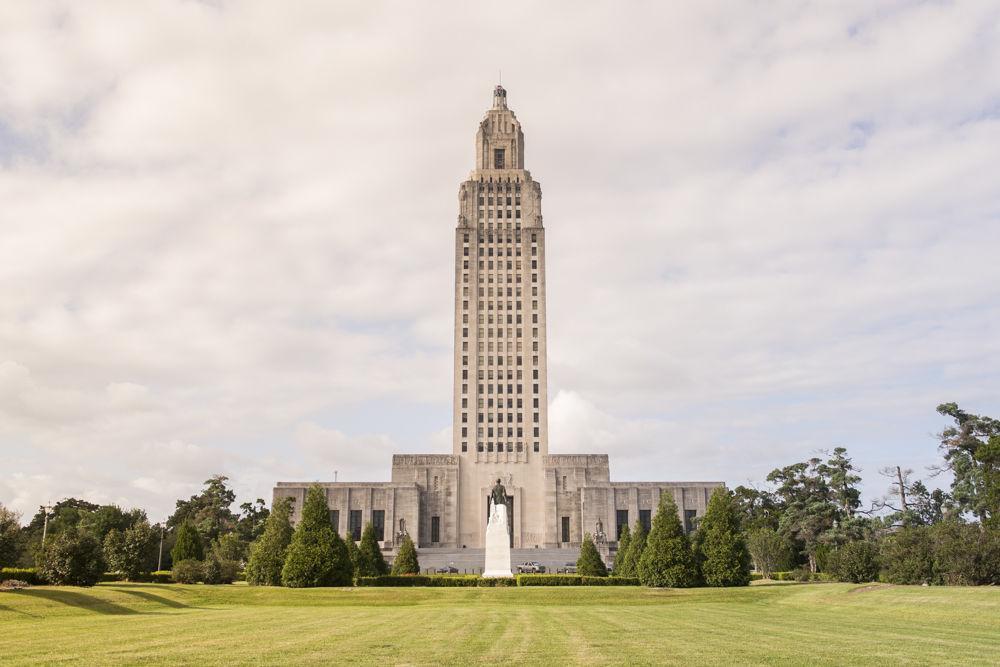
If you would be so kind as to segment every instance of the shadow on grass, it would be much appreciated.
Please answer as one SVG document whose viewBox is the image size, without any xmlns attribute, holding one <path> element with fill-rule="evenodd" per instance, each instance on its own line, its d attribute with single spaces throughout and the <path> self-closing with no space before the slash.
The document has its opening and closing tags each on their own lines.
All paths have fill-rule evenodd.
<svg viewBox="0 0 1000 667">
<path fill-rule="evenodd" d="M 19 591 L 15 594 L 42 599 L 66 605 L 101 614 L 112 615 L 132 615 L 140 613 L 132 609 L 95 597 L 74 591 L 51 589 L 41 589 L 33 588 Z"/>
<path fill-rule="evenodd" d="M 195 607 L 158 595 L 153 594 L 145 591 L 136 590 L 132 590 L 128 588 L 116 586 L 112 590 L 136 597 L 143 600 L 175 609 L 199 609 L 199 607 Z"/>
<path fill-rule="evenodd" d="M 27 617 L 37 618 L 37 616 L 33 614 L 1 604 L 0 605 L 0 613 L 6 612 L 19 614 Z"/>
</svg>

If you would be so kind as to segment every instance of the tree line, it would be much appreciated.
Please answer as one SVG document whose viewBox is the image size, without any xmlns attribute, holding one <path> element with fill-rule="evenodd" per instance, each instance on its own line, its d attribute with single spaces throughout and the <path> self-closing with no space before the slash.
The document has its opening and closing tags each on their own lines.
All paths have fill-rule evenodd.
<svg viewBox="0 0 1000 667">
<path fill-rule="evenodd" d="M 888 494 L 861 508 L 860 472 L 844 448 L 771 471 L 764 487 L 717 488 L 691 534 L 684 532 L 673 498 L 663 495 L 648 536 L 641 521 L 622 530 L 611 575 L 636 578 L 649 586 L 746 585 L 754 568 L 763 577 L 790 570 L 795 578 L 938 584 L 1000 584 L 1000 420 L 965 412 L 952 402 L 938 406 L 938 412 L 953 421 L 940 435 L 941 464 L 930 473 L 951 472 L 950 490 L 932 489 L 901 465 L 879 471 L 888 478 Z M 162 524 L 150 524 L 143 510 L 96 504 L 72 498 L 40 510 L 25 527 L 17 514 L 0 505 L 0 567 L 35 567 L 40 578 L 51 583 L 94 584 L 106 570 L 133 581 L 157 569 L 171 569 L 174 581 L 230 582 L 242 569 L 251 584 L 295 586 L 346 585 L 355 576 L 378 576 L 390 572 L 370 524 L 365 526 L 360 544 L 340 537 L 330 523 L 325 493 L 318 485 L 309 489 L 298 525 L 292 529 L 290 501 L 279 501 L 269 510 L 262 498 L 233 510 L 236 498 L 225 476 L 215 475 L 197 495 L 177 501 L 174 513 Z M 609 573 L 591 539 L 586 535 L 578 563 L 579 574 L 603 576 Z M 419 573 L 416 547 L 407 536 L 394 559 L 392 574 Z"/>
</svg>

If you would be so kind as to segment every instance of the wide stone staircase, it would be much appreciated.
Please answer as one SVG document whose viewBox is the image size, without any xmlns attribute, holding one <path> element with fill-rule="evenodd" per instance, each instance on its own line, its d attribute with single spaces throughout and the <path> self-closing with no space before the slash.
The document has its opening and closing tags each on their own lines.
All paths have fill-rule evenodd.
<svg viewBox="0 0 1000 667">
<path fill-rule="evenodd" d="M 485 549 L 476 549 L 419 548 L 418 557 L 422 572 L 429 573 L 440 567 L 450 566 L 465 574 L 481 574 L 485 561 Z M 525 562 L 538 562 L 545 567 L 545 572 L 554 573 L 569 563 L 575 565 L 579 555 L 579 547 L 568 547 L 566 548 L 532 548 L 511 550 L 512 572 L 517 575 L 517 566 Z"/>
</svg>

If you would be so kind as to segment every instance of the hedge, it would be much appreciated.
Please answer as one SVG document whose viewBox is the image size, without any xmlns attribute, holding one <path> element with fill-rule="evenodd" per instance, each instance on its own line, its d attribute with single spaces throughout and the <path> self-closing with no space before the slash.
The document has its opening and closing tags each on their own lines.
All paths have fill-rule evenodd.
<svg viewBox="0 0 1000 667">
<path fill-rule="evenodd" d="M 631 577 L 618 577 L 614 576 L 604 577 L 573 575 L 562 575 L 540 574 L 534 575 L 526 574 L 517 576 L 517 586 L 639 586 L 639 578 Z"/>
<path fill-rule="evenodd" d="M 373 577 L 360 577 L 355 581 L 358 587 L 498 587 L 533 586 L 639 586 L 638 578 L 614 577 L 593 577 L 577 575 L 540 575 L 519 575 L 515 577 L 486 578 L 476 575 L 452 576 L 420 575 L 392 575 Z"/>
<path fill-rule="evenodd" d="M 9 580 L 17 580 L 22 581 L 30 585 L 44 585 L 45 583 L 37 573 L 36 568 L 19 568 L 5 567 L 0 569 L 0 581 Z"/>
<path fill-rule="evenodd" d="M 495 578 L 483 578 L 477 575 L 453 576 L 419 575 L 388 575 L 375 577 L 357 577 L 355 584 L 359 587 L 511 587 L 517 585 L 515 577 Z"/>
</svg>

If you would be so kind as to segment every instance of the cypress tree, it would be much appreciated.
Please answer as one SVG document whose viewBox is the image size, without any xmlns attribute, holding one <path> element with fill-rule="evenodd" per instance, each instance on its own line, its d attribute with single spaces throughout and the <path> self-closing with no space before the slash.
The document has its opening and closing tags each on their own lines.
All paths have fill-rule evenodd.
<svg viewBox="0 0 1000 667">
<path fill-rule="evenodd" d="M 750 556 L 743 536 L 740 531 L 740 521 L 732 493 L 724 487 L 719 487 L 713 492 L 704 516 L 699 526 L 698 555 L 705 584 L 709 586 L 747 586 L 750 581 Z"/>
<path fill-rule="evenodd" d="M 684 532 L 678 514 L 678 509 L 672 497 L 663 494 L 648 537 L 637 567 L 639 579 L 644 585 L 654 587 L 693 587 L 698 581 L 698 575 L 693 554 L 687 536 Z"/>
<path fill-rule="evenodd" d="M 360 560 L 360 554 L 357 543 L 355 543 L 351 536 L 347 536 L 344 542 L 348 555 L 351 564 L 353 576 L 358 576 L 358 568 Z"/>
<path fill-rule="evenodd" d="M 621 534 L 618 540 L 618 548 L 614 562 L 612 573 L 613 576 L 624 576 L 622 573 L 624 557 L 629 548 L 631 540 L 629 527 L 626 523 L 622 528 Z"/>
<path fill-rule="evenodd" d="M 414 543 L 410 537 L 406 535 L 393 562 L 392 571 L 392 575 L 414 575 L 420 573 L 420 567 Z"/>
<path fill-rule="evenodd" d="M 620 576 L 629 577 L 638 577 L 638 563 L 645 549 L 647 536 L 644 527 L 641 521 L 637 519 L 633 530 L 631 534 L 627 551 L 622 555 L 622 568 Z"/>
<path fill-rule="evenodd" d="M 372 523 L 368 522 L 364 528 L 360 545 L 358 550 L 359 556 L 357 567 L 357 576 L 383 576 L 389 573 L 389 569 L 376 539 Z"/>
<path fill-rule="evenodd" d="M 326 496 L 321 486 L 314 485 L 308 490 L 303 507 L 301 519 L 292 537 L 282 570 L 282 583 L 289 587 L 350 586 L 352 582 L 352 568 L 346 546 L 330 524 Z"/>
<path fill-rule="evenodd" d="M 171 553 L 172 561 L 175 563 L 185 560 L 204 560 L 204 548 L 200 533 L 191 522 L 187 521 L 182 524 L 178 530 L 176 541 Z"/>
<path fill-rule="evenodd" d="M 245 575 L 249 585 L 280 586 L 282 570 L 287 550 L 292 538 L 293 532 L 290 522 L 290 499 L 282 498 L 275 502 L 265 523 L 263 535 L 252 543 Z"/>
<path fill-rule="evenodd" d="M 590 534 L 586 533 L 583 540 L 579 557 L 577 563 L 577 574 L 584 576 L 589 576 L 606 577 L 608 573 L 606 566 L 597 550 Z"/>
</svg>

